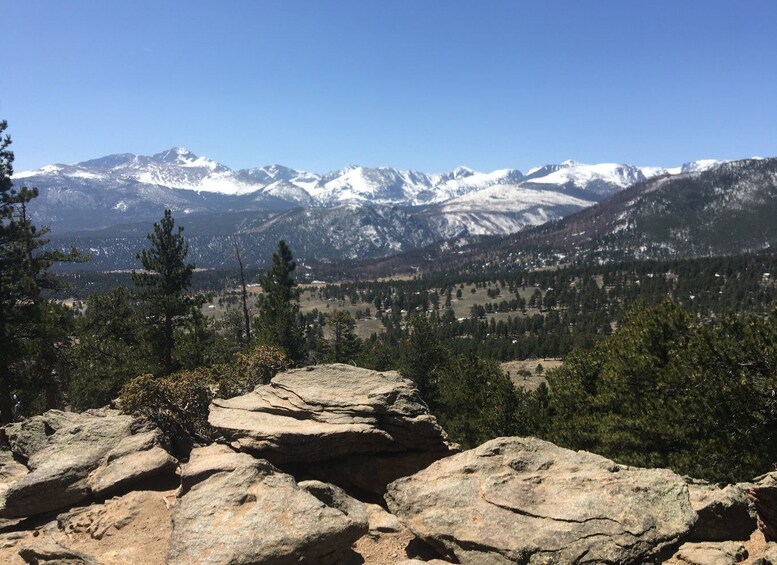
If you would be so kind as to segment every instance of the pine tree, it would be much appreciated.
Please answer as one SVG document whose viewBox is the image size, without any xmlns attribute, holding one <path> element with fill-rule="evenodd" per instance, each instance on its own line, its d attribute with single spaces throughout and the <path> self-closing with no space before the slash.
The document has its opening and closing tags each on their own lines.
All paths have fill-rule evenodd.
<svg viewBox="0 0 777 565">
<path fill-rule="evenodd" d="M 280 240 L 278 246 L 278 251 L 273 254 L 271 266 L 265 275 L 259 278 L 263 292 L 257 303 L 259 314 L 257 325 L 259 342 L 263 344 L 281 348 L 293 363 L 300 363 L 305 357 L 305 340 L 300 322 L 299 309 L 299 290 L 292 274 L 296 268 L 292 252 L 284 240 Z"/>
<path fill-rule="evenodd" d="M 70 377 L 68 396 L 72 405 L 79 410 L 104 406 L 117 397 L 122 388 L 130 379 L 153 370 L 149 344 L 143 332 L 143 312 L 138 309 L 129 291 L 122 287 L 117 287 L 103 294 L 92 294 L 86 301 L 87 306 L 84 316 L 77 321 L 77 344 L 68 352 L 73 368 Z"/>
<path fill-rule="evenodd" d="M 326 347 L 328 352 L 327 359 L 329 362 L 340 363 L 345 363 L 352 362 L 360 351 L 361 341 L 355 334 L 355 322 L 351 314 L 346 311 L 338 310 L 333 313 L 329 320 L 329 325 L 332 330 L 332 338 L 327 341 Z"/>
<path fill-rule="evenodd" d="M 10 149 L 11 139 L 2 133 L 8 128 L 5 120 L 0 122 L 0 420 L 7 422 L 12 419 L 14 391 L 29 392 L 28 397 L 39 394 L 41 385 L 46 389 L 48 404 L 55 399 L 54 359 L 67 336 L 58 332 L 63 322 L 61 315 L 69 314 L 60 311 L 56 315 L 43 295 L 45 291 L 59 288 L 59 284 L 47 270 L 56 262 L 81 260 L 81 256 L 74 251 L 66 253 L 45 249 L 47 228 L 37 229 L 28 214 L 28 205 L 38 194 L 37 189 L 28 187 L 14 188 L 12 180 L 14 155 Z"/>
<path fill-rule="evenodd" d="M 140 296 L 148 305 L 153 326 L 153 341 L 159 362 L 164 374 L 170 374 L 174 369 L 173 354 L 175 346 L 175 330 L 182 322 L 182 317 L 189 312 L 190 300 L 185 293 L 190 286 L 195 264 L 186 262 L 188 244 L 183 236 L 183 227 L 179 226 L 177 231 L 174 230 L 175 224 L 171 210 L 167 209 L 159 223 L 153 224 L 153 232 L 147 236 L 151 246 L 143 250 L 137 256 L 144 268 L 144 272 L 133 271 L 132 276 L 134 282 L 141 290 Z"/>
<path fill-rule="evenodd" d="M 416 314 L 409 319 L 407 329 L 400 346 L 400 359 L 399 370 L 403 377 L 411 379 L 415 384 L 423 400 L 434 410 L 438 404 L 440 371 L 444 367 L 448 353 L 442 345 L 438 322 L 422 314 Z"/>
</svg>

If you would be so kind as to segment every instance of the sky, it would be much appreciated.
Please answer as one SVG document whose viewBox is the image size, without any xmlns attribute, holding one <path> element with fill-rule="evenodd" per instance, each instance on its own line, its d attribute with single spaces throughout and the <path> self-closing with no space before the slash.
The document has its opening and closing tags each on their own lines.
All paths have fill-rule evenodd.
<svg viewBox="0 0 777 565">
<path fill-rule="evenodd" d="M 321 173 L 352 164 L 444 172 L 461 165 L 480 170 L 529 167 L 566 160 L 670 166 L 702 158 L 729 159 L 777 155 L 777 3 L 773 0 L 569 0 L 563 1 L 355 0 L 211 1 L 0 0 L 4 54 L 0 75 L 0 119 L 8 119 L 17 172 L 52 163 L 71 163 L 114 153 L 152 154 L 179 145 L 236 169 L 275 163 Z"/>
</svg>

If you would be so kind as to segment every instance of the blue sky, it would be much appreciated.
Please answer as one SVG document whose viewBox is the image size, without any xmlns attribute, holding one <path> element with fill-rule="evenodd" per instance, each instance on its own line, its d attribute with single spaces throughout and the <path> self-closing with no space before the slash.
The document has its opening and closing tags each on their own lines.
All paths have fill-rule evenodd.
<svg viewBox="0 0 777 565">
<path fill-rule="evenodd" d="M 5 50 L 0 78 L 0 118 L 8 119 L 18 171 L 54 162 L 73 162 L 117 152 L 151 153 L 180 145 L 236 168 L 276 163 L 322 173 L 349 164 L 384 165 L 440 172 L 463 164 L 482 171 L 511 166 L 525 171 L 533 165 L 570 160 L 669 166 L 696 159 L 777 155 L 777 1 L 628 0 L 508 1 L 407 0 L 299 1 L 168 1 L 0 0 Z"/>
</svg>

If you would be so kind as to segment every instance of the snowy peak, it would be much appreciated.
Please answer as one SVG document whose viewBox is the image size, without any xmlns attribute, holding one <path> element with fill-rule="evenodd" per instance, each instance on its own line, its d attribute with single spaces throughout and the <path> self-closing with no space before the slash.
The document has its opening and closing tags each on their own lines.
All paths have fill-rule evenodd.
<svg viewBox="0 0 777 565">
<path fill-rule="evenodd" d="M 199 157 L 192 152 L 185 148 L 176 147 L 152 156 L 151 161 L 164 166 L 167 165 L 176 167 L 195 168 L 201 168 L 205 170 L 222 172 L 229 171 L 228 168 L 206 157 Z"/>
<path fill-rule="evenodd" d="M 668 169 L 669 174 L 680 174 L 701 172 L 713 169 L 724 163 L 725 161 L 709 159 L 704 159 L 685 163 L 679 167 Z"/>
<path fill-rule="evenodd" d="M 452 174 L 454 179 L 460 179 L 472 176 L 475 172 L 471 169 L 463 166 L 458 166 L 460 167 L 455 168 Z"/>
<path fill-rule="evenodd" d="M 268 184 L 280 181 L 288 181 L 298 177 L 304 176 L 309 174 L 280 165 L 276 164 L 239 171 L 237 172 L 250 179 L 254 182 L 262 184 Z"/>
<path fill-rule="evenodd" d="M 547 165 L 530 168 L 525 177 L 526 180 L 530 180 L 536 178 L 544 177 L 548 175 L 557 171 L 566 165 L 560 164 L 547 164 Z"/>
<path fill-rule="evenodd" d="M 174 147 L 167 150 L 156 154 L 152 156 L 152 159 L 156 161 L 168 163 L 184 163 L 193 161 L 197 159 L 197 156 L 186 148 L 178 147 Z"/>
<path fill-rule="evenodd" d="M 350 166 L 338 171 L 333 172 L 323 177 L 318 185 L 311 187 L 311 195 L 327 205 L 342 203 L 408 204 L 417 204 L 419 195 L 433 188 L 433 182 L 428 175 L 412 171 L 395 169 L 386 167 L 370 168 L 359 166 Z"/>
<path fill-rule="evenodd" d="M 585 164 L 569 160 L 559 164 L 551 164 L 536 168 L 531 170 L 526 178 L 529 183 L 538 187 L 553 187 L 564 192 L 577 195 L 590 194 L 590 198 L 600 200 L 639 181 L 643 181 L 647 178 L 640 168 L 631 165 L 614 163 Z"/>
<path fill-rule="evenodd" d="M 369 167 L 353 165 L 322 175 L 297 170 L 277 164 L 241 170 L 233 170 L 215 161 L 182 147 L 174 147 L 150 156 L 127 153 L 115 154 L 70 165 L 48 165 L 37 170 L 18 173 L 15 179 L 57 179 L 59 186 L 67 186 L 68 179 L 105 186 L 128 186 L 133 183 L 137 185 L 227 195 L 255 195 L 259 200 L 266 195 L 300 206 L 335 206 L 343 204 L 370 205 L 399 205 L 410 206 L 438 204 L 494 187 L 510 187 L 503 190 L 514 196 L 536 195 L 537 190 L 557 192 L 588 202 L 601 200 L 635 183 L 658 175 L 687 173 L 707 170 L 722 163 L 714 160 L 695 161 L 670 169 L 659 167 L 640 167 L 616 163 L 586 164 L 571 160 L 532 168 L 525 176 L 520 170 L 507 168 L 483 173 L 462 165 L 441 175 L 386 167 Z M 488 201 L 494 202 L 494 195 L 501 189 L 495 188 L 488 195 Z M 514 187 L 530 189 L 527 193 Z"/>
</svg>

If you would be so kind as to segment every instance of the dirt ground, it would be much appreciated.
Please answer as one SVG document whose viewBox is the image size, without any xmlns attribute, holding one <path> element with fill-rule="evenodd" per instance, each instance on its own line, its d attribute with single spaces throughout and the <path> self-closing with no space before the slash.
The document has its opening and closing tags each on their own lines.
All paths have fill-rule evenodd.
<svg viewBox="0 0 777 565">
<path fill-rule="evenodd" d="M 17 554 L 21 548 L 30 547 L 45 549 L 59 545 L 71 550 L 92 556 L 103 565 L 157 565 L 165 562 L 171 530 L 172 503 L 175 499 L 175 491 L 136 491 L 124 496 L 110 499 L 101 504 L 94 504 L 69 511 L 60 515 L 59 520 L 55 519 L 31 531 L 0 533 L 0 563 L 11 565 L 24 565 L 25 561 Z"/>
<path fill-rule="evenodd" d="M 554 358 L 545 358 L 520 361 L 510 361 L 501 364 L 502 371 L 510 377 L 514 385 L 528 391 L 532 391 L 537 389 L 541 383 L 546 383 L 545 373 L 549 370 L 561 366 L 563 360 Z M 518 373 L 522 371 L 528 371 L 531 376 L 524 376 Z M 538 374 L 537 367 L 542 366 L 542 372 Z"/>
</svg>

